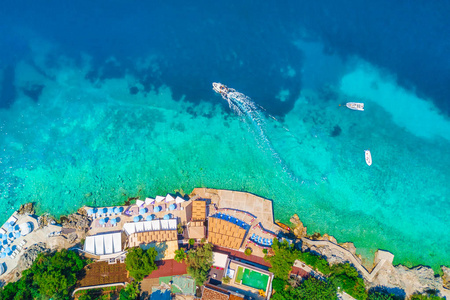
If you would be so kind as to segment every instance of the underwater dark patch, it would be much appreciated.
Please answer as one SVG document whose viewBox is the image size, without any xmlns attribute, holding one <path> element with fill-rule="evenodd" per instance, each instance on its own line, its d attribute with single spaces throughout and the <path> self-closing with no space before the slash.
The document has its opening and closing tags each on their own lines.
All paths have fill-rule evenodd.
<svg viewBox="0 0 450 300">
<path fill-rule="evenodd" d="M 333 129 L 330 134 L 331 137 L 336 137 L 340 135 L 342 131 L 343 130 L 339 127 L 341 126 L 335 125 Z"/>
<path fill-rule="evenodd" d="M 45 86 L 41 84 L 32 84 L 25 87 L 22 89 L 25 95 L 29 97 L 35 102 L 37 102 L 39 99 Z"/>
<path fill-rule="evenodd" d="M 6 109 L 10 107 L 14 102 L 16 98 L 17 94 L 16 87 L 14 82 L 15 78 L 15 69 L 13 65 L 8 65 L 3 71 L 3 80 L 1 81 L 0 98 L 0 108 L 4 108 Z"/>
</svg>

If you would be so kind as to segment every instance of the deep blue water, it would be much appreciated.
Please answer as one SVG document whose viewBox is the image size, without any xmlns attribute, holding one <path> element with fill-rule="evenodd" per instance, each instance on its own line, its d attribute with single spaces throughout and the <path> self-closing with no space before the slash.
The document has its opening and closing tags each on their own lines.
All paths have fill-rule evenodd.
<svg viewBox="0 0 450 300">
<path fill-rule="evenodd" d="M 448 114 L 450 110 L 450 55 L 450 34 L 450 1 L 384 1 L 371 2 L 361 1 L 307 1 L 291 2 L 281 5 L 256 1 L 242 2 L 238 1 L 213 3 L 201 1 L 190 4 L 174 1 L 132 2 L 118 1 L 77 1 L 73 3 L 29 1 L 9 1 L 3 4 L 0 14 L 2 21 L 1 50 L 0 65 L 4 68 L 31 54 L 27 48 L 31 33 L 58 43 L 59 52 L 78 59 L 83 52 L 92 56 L 97 68 L 89 76 L 96 78 L 120 77 L 127 71 L 136 73 L 147 89 L 164 84 L 172 87 L 175 98 L 185 94 L 191 102 L 209 98 L 209 82 L 218 78 L 230 85 L 240 87 L 245 93 L 250 94 L 273 113 L 281 115 L 291 109 L 298 93 L 293 91 L 302 84 L 299 71 L 296 76 L 287 78 L 280 70 L 282 66 L 290 65 L 294 70 L 302 70 L 302 52 L 291 41 L 302 37 L 323 43 L 326 52 L 338 54 L 345 58 L 355 54 L 398 75 L 399 83 L 433 99 L 440 108 Z M 131 61 L 154 53 L 164 58 L 156 75 L 146 70 L 135 71 Z M 292 93 L 287 101 L 282 103 L 273 100 L 280 88 L 291 89 Z M 3 92 L 1 102 L 4 106 L 10 103 L 15 92 Z M 111 55 L 118 60 L 114 63 L 105 62 Z M 3 82 L 12 90 L 7 75 Z"/>
</svg>

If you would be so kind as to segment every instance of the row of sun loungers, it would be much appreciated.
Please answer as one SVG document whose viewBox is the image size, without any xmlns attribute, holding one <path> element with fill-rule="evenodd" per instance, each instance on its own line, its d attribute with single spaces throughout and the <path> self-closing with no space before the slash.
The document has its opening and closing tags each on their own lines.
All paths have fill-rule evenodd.
<svg viewBox="0 0 450 300">
<path fill-rule="evenodd" d="M 264 238 L 257 235 L 253 233 L 251 237 L 250 238 L 251 241 L 257 244 L 259 244 L 265 246 L 271 246 L 273 243 L 273 239 Z"/>
</svg>

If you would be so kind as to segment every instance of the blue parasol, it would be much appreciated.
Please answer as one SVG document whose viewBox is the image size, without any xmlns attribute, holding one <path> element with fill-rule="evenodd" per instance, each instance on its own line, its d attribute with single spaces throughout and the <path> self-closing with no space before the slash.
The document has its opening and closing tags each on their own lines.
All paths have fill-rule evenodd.
<svg viewBox="0 0 450 300">
<path fill-rule="evenodd" d="M 143 214 L 147 213 L 147 208 L 140 208 L 139 211 L 140 214 Z"/>
<path fill-rule="evenodd" d="M 107 213 L 107 208 L 105 207 L 101 209 L 102 214 L 103 213 Z"/>
<path fill-rule="evenodd" d="M 139 222 L 140 220 L 140 216 L 135 216 L 133 219 L 134 222 Z"/>
<path fill-rule="evenodd" d="M 112 218 L 114 219 L 111 219 L 111 224 L 114 225 L 117 223 L 117 219 L 116 218 Z"/>
<path fill-rule="evenodd" d="M 171 214 L 167 214 L 165 215 L 164 215 L 163 219 L 165 220 L 169 220 L 171 218 Z"/>
<path fill-rule="evenodd" d="M 117 214 L 120 212 L 118 207 L 114 207 L 113 211 L 116 215 Z"/>
<path fill-rule="evenodd" d="M 147 221 L 149 221 L 153 220 L 153 215 L 148 215 L 146 218 Z"/>
<path fill-rule="evenodd" d="M 105 219 L 100 219 L 99 222 L 100 225 L 104 225 L 105 223 Z"/>
<path fill-rule="evenodd" d="M 158 206 L 154 208 L 154 212 L 160 212 L 161 211 L 161 207 L 159 206 Z"/>
<path fill-rule="evenodd" d="M 15 238 L 19 238 L 21 235 L 22 234 L 18 231 L 17 230 L 14 234 Z"/>
<path fill-rule="evenodd" d="M 176 209 L 176 205 L 175 204 L 171 204 L 169 207 L 169 210 L 175 210 Z"/>
<path fill-rule="evenodd" d="M 113 212 L 114 214 L 114 208 L 113 207 L 109 207 L 108 209 L 108 213 L 112 214 Z"/>
</svg>

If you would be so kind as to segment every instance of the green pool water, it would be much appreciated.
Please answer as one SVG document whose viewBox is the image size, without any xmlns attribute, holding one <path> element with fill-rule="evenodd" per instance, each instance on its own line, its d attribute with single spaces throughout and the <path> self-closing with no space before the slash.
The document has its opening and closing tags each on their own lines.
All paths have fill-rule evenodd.
<svg viewBox="0 0 450 300">
<path fill-rule="evenodd" d="M 238 267 L 238 270 L 236 278 L 236 282 L 240 283 L 242 284 L 259 290 L 260 289 L 266 291 L 268 279 L 269 279 L 269 276 L 253 270 L 247 269 L 244 270 L 242 267 Z"/>
</svg>

